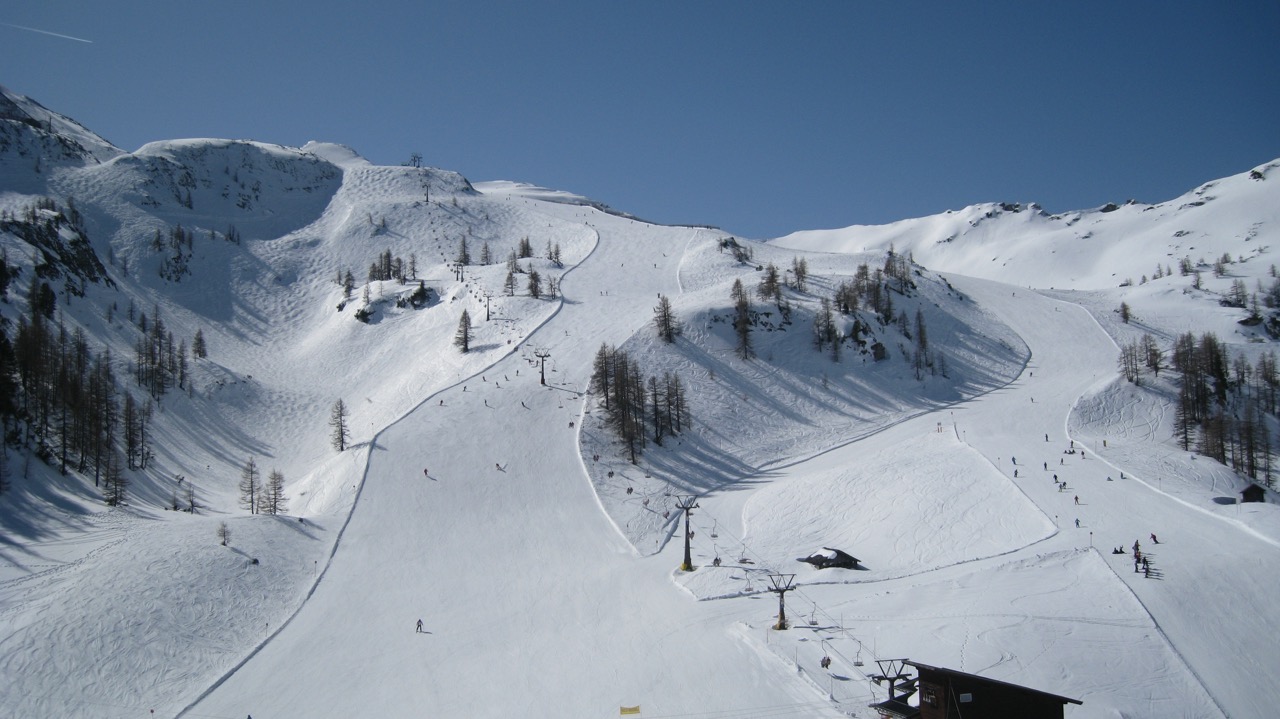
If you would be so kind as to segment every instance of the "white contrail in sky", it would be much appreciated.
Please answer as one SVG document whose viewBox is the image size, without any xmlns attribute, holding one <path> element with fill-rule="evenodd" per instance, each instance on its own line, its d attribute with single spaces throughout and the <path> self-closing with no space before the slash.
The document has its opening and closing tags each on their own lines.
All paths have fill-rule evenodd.
<svg viewBox="0 0 1280 719">
<path fill-rule="evenodd" d="M 93 41 L 62 34 L 52 32 L 13 24 L 0 22 L 0 25 L 18 29 L 47 35 L 92 44 Z"/>
</svg>

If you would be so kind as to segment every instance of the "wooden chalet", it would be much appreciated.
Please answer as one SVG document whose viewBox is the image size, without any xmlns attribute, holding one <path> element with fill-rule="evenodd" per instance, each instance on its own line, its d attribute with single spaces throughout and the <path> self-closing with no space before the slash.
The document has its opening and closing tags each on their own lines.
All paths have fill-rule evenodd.
<svg viewBox="0 0 1280 719">
<path fill-rule="evenodd" d="M 889 700 L 871 705 L 882 719 L 1024 719 L 1031 716 L 1040 719 L 1062 719 L 1066 704 L 1081 705 L 1081 701 L 1005 682 L 944 668 L 903 660 L 903 664 L 916 669 L 917 677 L 906 685 L 919 693 L 918 707 L 909 705 L 906 699 L 911 695 L 898 696 L 891 687 Z"/>
<path fill-rule="evenodd" d="M 1254 502 L 1265 502 L 1265 488 L 1255 483 L 1253 483 L 1240 492 L 1241 498 L 1241 502 L 1247 503 Z"/>
</svg>

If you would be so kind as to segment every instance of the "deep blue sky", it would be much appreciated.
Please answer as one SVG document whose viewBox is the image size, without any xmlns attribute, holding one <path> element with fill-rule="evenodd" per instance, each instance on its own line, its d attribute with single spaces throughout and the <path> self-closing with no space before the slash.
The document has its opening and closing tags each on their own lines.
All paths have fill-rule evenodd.
<svg viewBox="0 0 1280 719">
<path fill-rule="evenodd" d="M 724 0 L 555 2 L 293 1 L 9 0 L 0 10 L 0 83 L 76 119 L 127 151 L 153 140 L 193 137 L 245 138 L 297 146 L 314 139 L 348 144 L 377 164 L 400 164 L 417 150 L 429 165 L 459 171 L 473 180 L 511 179 L 577 192 L 654 221 L 715 224 L 748 237 L 763 238 L 798 230 L 895 221 L 988 201 L 1036 201 L 1055 213 L 1129 199 L 1164 201 L 1207 181 L 1280 158 L 1280 3 L 1274 0 L 1122 2 L 757 2 Z M 85 42 L 14 28 L 12 24 L 92 41 Z"/>
</svg>

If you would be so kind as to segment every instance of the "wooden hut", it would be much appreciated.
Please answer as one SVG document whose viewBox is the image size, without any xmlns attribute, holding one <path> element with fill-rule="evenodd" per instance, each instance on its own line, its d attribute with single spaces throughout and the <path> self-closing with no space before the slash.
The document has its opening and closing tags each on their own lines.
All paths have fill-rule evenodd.
<svg viewBox="0 0 1280 719">
<path fill-rule="evenodd" d="M 1265 502 L 1265 488 L 1255 483 L 1251 483 L 1250 485 L 1240 492 L 1241 496 L 1241 502 Z"/>
<path fill-rule="evenodd" d="M 918 675 L 915 682 L 919 695 L 919 707 L 908 707 L 904 697 L 891 697 L 889 701 L 873 706 L 883 718 L 940 719 L 967 719 L 971 717 L 986 719 L 1024 719 L 1031 716 L 1040 719 L 1062 719 L 1066 704 L 1081 705 L 1081 701 L 1005 682 L 944 668 L 936 667 L 907 660 L 905 665 L 915 668 Z"/>
</svg>

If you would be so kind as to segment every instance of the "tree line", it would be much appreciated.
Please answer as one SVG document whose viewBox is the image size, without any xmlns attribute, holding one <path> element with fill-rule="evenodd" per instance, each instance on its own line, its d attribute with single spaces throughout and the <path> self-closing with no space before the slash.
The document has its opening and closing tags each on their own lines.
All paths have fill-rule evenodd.
<svg viewBox="0 0 1280 719">
<path fill-rule="evenodd" d="M 1168 359 L 1155 338 L 1148 334 L 1122 346 L 1118 363 L 1122 375 L 1133 384 L 1141 384 L 1146 371 L 1155 376 L 1169 368 L 1179 373 L 1176 383 L 1177 397 L 1174 419 L 1174 438 L 1183 450 L 1196 452 L 1231 467 L 1251 479 L 1273 486 L 1271 462 L 1272 436 L 1270 417 L 1275 418 L 1280 407 L 1280 367 L 1273 349 L 1261 354 L 1254 364 L 1242 352 L 1233 356 L 1228 347 L 1211 331 L 1197 337 L 1192 331 L 1175 337 Z"/>
<path fill-rule="evenodd" d="M 93 351 L 83 327 L 68 328 L 59 316 L 55 321 L 56 304 L 48 284 L 33 272 L 27 293 L 27 311 L 19 316 L 12 341 L 6 326 L 0 326 L 0 422 L 7 445 L 22 447 L 62 473 L 76 472 L 91 476 L 109 506 L 126 502 L 128 481 L 126 470 L 145 469 L 153 454 L 150 428 L 154 403 L 172 387 L 190 388 L 185 340 L 176 344 L 155 310 L 150 320 L 145 314 L 139 315 L 134 378 L 143 391 L 141 400 L 119 384 L 114 369 L 116 362 L 109 348 Z M 0 297 L 7 293 L 7 280 L 17 272 L 0 260 Z M 197 331 L 197 356 L 204 356 L 205 346 L 202 334 Z"/>
<path fill-rule="evenodd" d="M 660 446 L 666 437 L 677 435 L 690 425 L 690 416 L 684 385 L 678 374 L 668 371 L 660 378 L 655 375 L 646 377 L 638 362 L 624 351 L 603 343 L 594 358 L 590 386 L 608 417 L 607 423 L 627 446 L 630 460 L 634 464 L 650 439 Z"/>
</svg>

